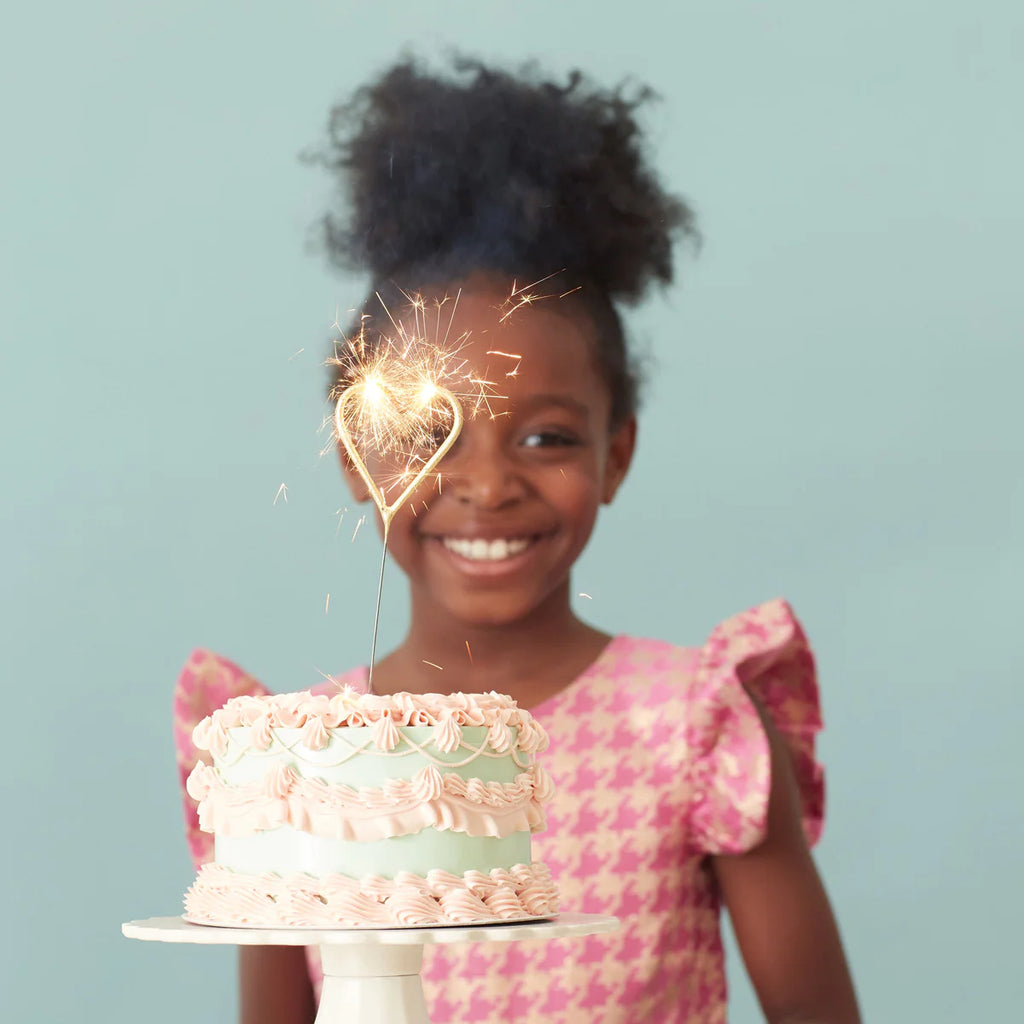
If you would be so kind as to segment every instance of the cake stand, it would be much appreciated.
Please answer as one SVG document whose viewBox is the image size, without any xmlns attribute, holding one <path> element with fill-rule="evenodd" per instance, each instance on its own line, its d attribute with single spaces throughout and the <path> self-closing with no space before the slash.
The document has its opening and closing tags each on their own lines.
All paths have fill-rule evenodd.
<svg viewBox="0 0 1024 1024">
<path fill-rule="evenodd" d="M 430 1024 L 420 975 L 425 944 L 477 942 L 501 942 L 583 936 L 616 930 L 619 922 L 615 917 L 566 913 L 545 921 L 486 925 L 380 929 L 255 929 L 194 925 L 178 917 L 153 918 L 122 924 L 125 937 L 151 941 L 196 944 L 319 946 L 324 976 L 323 986 L 315 1024 Z"/>
</svg>

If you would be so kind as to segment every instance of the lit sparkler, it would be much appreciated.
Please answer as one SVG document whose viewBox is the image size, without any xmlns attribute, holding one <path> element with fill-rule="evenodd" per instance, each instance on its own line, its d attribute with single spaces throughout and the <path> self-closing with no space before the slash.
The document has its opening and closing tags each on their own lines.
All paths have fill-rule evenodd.
<svg viewBox="0 0 1024 1024">
<path fill-rule="evenodd" d="M 428 313 L 422 297 L 410 297 L 412 327 L 393 318 L 385 308 L 395 333 L 360 331 L 357 336 L 337 346 L 333 364 L 339 368 L 342 383 L 337 388 L 334 415 L 334 435 L 365 484 L 380 513 L 383 531 L 383 548 L 371 650 L 369 683 L 371 691 L 388 535 L 393 518 L 433 473 L 440 491 L 438 464 L 459 438 L 465 415 L 494 414 L 490 400 L 496 397 L 492 383 L 473 376 L 461 352 L 468 341 L 468 334 L 449 339 L 459 297 L 452 302 L 451 313 L 443 327 L 443 308 L 450 300 L 437 301 L 432 341 L 426 337 Z"/>
</svg>

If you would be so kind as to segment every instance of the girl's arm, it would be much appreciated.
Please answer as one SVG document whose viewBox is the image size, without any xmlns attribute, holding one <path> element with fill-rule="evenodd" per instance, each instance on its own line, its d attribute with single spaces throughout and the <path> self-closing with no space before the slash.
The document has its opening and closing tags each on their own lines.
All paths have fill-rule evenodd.
<svg viewBox="0 0 1024 1024">
<path fill-rule="evenodd" d="M 316 1013 L 312 985 L 309 977 L 304 947 L 242 946 L 239 954 L 240 1024 L 313 1024 Z"/>
<path fill-rule="evenodd" d="M 756 848 L 742 855 L 713 857 L 713 865 L 749 975 L 769 1024 L 861 1024 L 857 1002 L 835 919 L 803 834 L 798 791 L 785 743 L 762 711 L 771 751 L 771 780 L 766 838 Z"/>
</svg>

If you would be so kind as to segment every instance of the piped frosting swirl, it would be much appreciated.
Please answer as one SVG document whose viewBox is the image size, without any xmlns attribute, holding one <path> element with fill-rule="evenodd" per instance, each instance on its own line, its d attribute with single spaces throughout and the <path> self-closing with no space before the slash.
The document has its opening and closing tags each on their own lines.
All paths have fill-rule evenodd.
<svg viewBox="0 0 1024 1024">
<path fill-rule="evenodd" d="M 348 686 L 333 695 L 313 694 L 308 690 L 258 697 L 248 696 L 232 697 L 224 706 L 205 718 L 193 729 L 193 741 L 198 748 L 223 758 L 230 740 L 230 730 L 249 726 L 249 741 L 254 750 L 266 750 L 273 740 L 273 729 L 299 729 L 309 750 L 323 750 L 330 740 L 330 729 L 374 727 L 374 743 L 380 751 L 392 751 L 402 738 L 399 729 L 408 726 L 438 726 L 435 742 L 437 749 L 448 754 L 460 748 L 463 727 L 486 727 L 488 741 L 497 752 L 515 750 L 531 755 L 547 749 L 548 736 L 543 727 L 510 697 L 497 693 L 362 693 Z"/>
<path fill-rule="evenodd" d="M 476 924 L 488 921 L 508 921 L 550 916 L 558 912 L 558 894 L 547 867 L 537 862 L 529 865 L 521 864 L 508 870 L 494 869 L 487 875 L 472 871 L 462 877 L 434 870 L 423 876 L 404 873 L 391 880 L 377 876 L 356 879 L 337 874 L 321 878 L 303 874 L 283 876 L 274 874 L 244 875 L 215 864 L 204 865 L 185 897 L 185 917 L 192 922 L 257 927 L 384 927 L 447 924 Z"/>
<path fill-rule="evenodd" d="M 380 788 L 355 788 L 302 776 L 285 763 L 273 766 L 258 781 L 232 785 L 224 782 L 217 768 L 200 763 L 195 766 L 186 783 L 187 792 L 197 803 L 201 829 L 235 839 L 286 826 L 314 835 L 341 840 L 371 841 L 419 832 L 426 827 L 478 836 L 504 837 L 521 831 L 538 832 L 546 826 L 542 804 L 550 800 L 553 792 L 550 778 L 541 765 L 533 765 L 509 783 L 486 782 L 452 773 L 442 774 L 434 765 L 426 765 L 410 779 L 390 779 Z"/>
<path fill-rule="evenodd" d="M 259 751 L 271 746 L 274 729 L 298 729 L 309 749 L 320 750 L 328 743 L 330 729 L 373 727 L 375 745 L 382 751 L 392 750 L 401 740 L 399 729 L 409 726 L 439 726 L 435 743 L 444 753 L 459 749 L 463 727 L 485 727 L 495 751 L 514 749 L 530 755 L 546 749 L 549 738 L 543 728 L 511 698 L 494 692 L 482 694 L 415 694 L 404 692 L 388 695 L 366 694 L 347 686 L 332 696 L 314 695 L 309 691 L 259 697 L 237 696 L 198 723 L 191 736 L 196 747 L 224 757 L 230 741 L 230 730 L 249 726 L 249 743 Z"/>
</svg>

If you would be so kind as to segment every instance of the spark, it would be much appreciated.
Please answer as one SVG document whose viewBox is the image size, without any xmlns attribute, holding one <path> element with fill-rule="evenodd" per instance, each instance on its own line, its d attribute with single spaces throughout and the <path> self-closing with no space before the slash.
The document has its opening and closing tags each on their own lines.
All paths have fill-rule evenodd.
<svg viewBox="0 0 1024 1024">
<path fill-rule="evenodd" d="M 560 299 L 568 296 L 582 289 L 582 285 L 579 285 L 563 293 L 558 296 Z"/>
<path fill-rule="evenodd" d="M 333 684 L 341 688 L 336 678 L 323 672 L 323 671 L 316 666 L 313 666 L 313 670 L 319 674 L 325 681 Z"/>
<path fill-rule="evenodd" d="M 535 281 L 530 284 L 525 286 L 521 289 L 516 289 L 515 282 L 513 284 L 513 297 L 520 292 L 532 289 L 564 272 L 565 268 L 564 267 L 560 270 L 554 271 Z"/>
<path fill-rule="evenodd" d="M 334 514 L 338 517 L 337 528 L 336 526 L 335 537 L 337 537 L 340 531 L 340 527 L 344 517 L 348 510 L 346 506 L 338 509 Z"/>
<path fill-rule="evenodd" d="M 423 663 L 436 669 L 443 672 L 443 667 L 437 664 L 422 658 Z"/>
<path fill-rule="evenodd" d="M 443 344 L 447 345 L 453 323 L 461 296 L 461 287 L 456 295 L 453 305 L 452 312 L 444 335 Z M 442 303 L 438 302 L 438 323 L 440 318 L 440 307 Z M 448 301 L 446 297 L 442 302 Z"/>
<path fill-rule="evenodd" d="M 326 596 L 324 612 L 326 615 L 329 611 L 330 598 L 331 596 L 329 592 Z"/>
<path fill-rule="evenodd" d="M 366 517 L 364 514 L 358 521 L 352 536 L 352 541 L 354 542 L 357 534 L 364 523 L 365 523 Z"/>
<path fill-rule="evenodd" d="M 592 600 L 592 596 L 584 592 L 579 592 L 578 597 L 587 599 Z"/>
<path fill-rule="evenodd" d="M 521 308 L 531 304 L 539 298 L 531 294 L 520 296 L 517 301 L 513 302 L 511 298 L 508 301 L 508 307 L 499 319 L 499 323 L 504 323 L 517 311 Z"/>
<path fill-rule="evenodd" d="M 505 377 L 516 377 L 522 360 L 522 356 L 518 354 L 508 353 L 498 350 L 488 350 L 486 354 L 501 356 L 509 359 L 513 359 L 517 361 L 515 366 L 509 371 L 505 372 Z"/>
<path fill-rule="evenodd" d="M 533 289 L 563 272 L 565 268 L 556 271 L 528 285 L 519 287 L 516 281 L 513 281 L 512 290 L 504 305 L 506 309 L 499 319 L 499 323 L 503 323 L 507 320 L 520 308 L 531 305 L 535 302 L 554 297 L 548 294 L 540 295 L 535 293 Z M 563 294 L 571 294 L 570 291 Z"/>
<path fill-rule="evenodd" d="M 465 640 L 465 645 L 469 659 L 471 665 L 473 665 L 473 656 L 469 641 Z"/>
<path fill-rule="evenodd" d="M 341 322 L 338 308 L 336 305 L 334 320 L 332 324 L 332 328 L 340 333 L 342 332 Z M 357 311 L 350 307 L 347 311 L 348 314 L 353 314 Z M 361 319 L 367 319 L 367 314 L 361 314 Z"/>
<path fill-rule="evenodd" d="M 288 361 L 290 362 L 305 351 L 304 347 L 296 351 L 293 355 L 289 357 Z"/>
<path fill-rule="evenodd" d="M 279 498 L 283 497 L 286 504 L 288 500 L 286 483 L 282 482 L 279 487 L 274 499 L 273 504 L 275 507 Z"/>
</svg>

